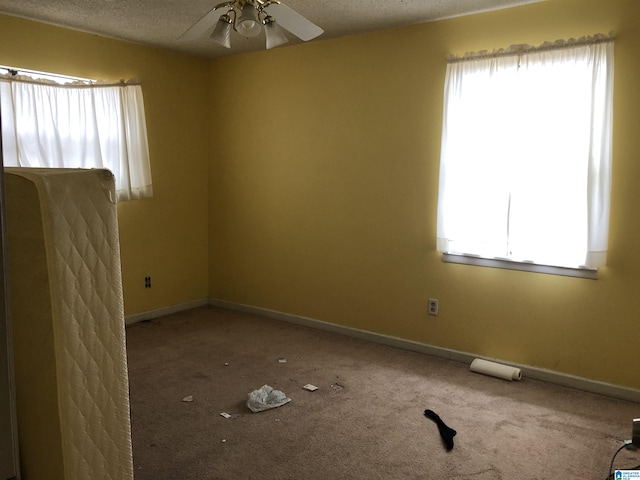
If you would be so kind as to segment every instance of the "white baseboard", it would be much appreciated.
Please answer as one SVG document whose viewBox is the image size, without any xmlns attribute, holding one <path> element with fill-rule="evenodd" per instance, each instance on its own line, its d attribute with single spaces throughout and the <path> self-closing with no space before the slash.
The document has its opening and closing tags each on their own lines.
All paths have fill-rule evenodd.
<svg viewBox="0 0 640 480">
<path fill-rule="evenodd" d="M 208 305 L 209 301 L 205 298 L 197 300 L 170 306 L 158 309 L 125 316 L 125 325 L 131 325 L 138 322 L 149 320 L 174 313 Z"/>
<path fill-rule="evenodd" d="M 479 358 L 512 366 L 521 369 L 523 376 L 529 378 L 610 397 L 640 403 L 640 390 L 613 384 L 607 383 L 531 366 L 505 362 L 498 359 L 479 356 L 469 353 L 426 344 L 364 330 L 357 329 L 314 319 L 252 306 L 244 305 L 217 299 L 209 298 L 208 305 L 249 313 L 345 335 L 406 350 L 413 351 L 470 364 L 475 358 Z"/>
</svg>

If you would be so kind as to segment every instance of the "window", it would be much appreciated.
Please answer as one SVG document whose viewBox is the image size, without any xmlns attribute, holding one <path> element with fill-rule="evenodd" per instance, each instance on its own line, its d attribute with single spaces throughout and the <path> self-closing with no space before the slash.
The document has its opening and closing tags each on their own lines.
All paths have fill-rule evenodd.
<svg viewBox="0 0 640 480">
<path fill-rule="evenodd" d="M 123 83 L 106 85 L 38 73 L 28 76 L 17 76 L 14 70 L 8 74 L 0 76 L 0 116 L 2 120 L 2 136 L 4 166 L 52 168 L 105 168 L 111 170 L 115 177 L 117 196 L 119 201 L 152 196 L 152 186 L 142 91 L 140 85 Z"/>
<path fill-rule="evenodd" d="M 569 43 L 545 45 L 536 48 L 523 46 L 494 54 L 457 57 L 450 60 L 446 74 L 437 225 L 437 248 L 441 253 L 576 269 L 596 269 L 605 265 L 608 237 L 610 184 L 613 77 L 613 40 L 609 37 L 598 36 Z"/>
</svg>

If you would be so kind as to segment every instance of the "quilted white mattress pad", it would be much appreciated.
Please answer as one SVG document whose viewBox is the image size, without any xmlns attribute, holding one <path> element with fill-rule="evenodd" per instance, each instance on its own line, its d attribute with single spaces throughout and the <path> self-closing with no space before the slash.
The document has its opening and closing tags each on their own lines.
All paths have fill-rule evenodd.
<svg viewBox="0 0 640 480">
<path fill-rule="evenodd" d="M 6 168 L 4 177 L 7 212 L 9 286 L 16 361 L 17 404 L 22 476 L 24 480 L 52 479 L 75 480 L 133 480 L 128 381 L 118 227 L 113 175 L 107 170 L 78 170 Z M 39 429 L 43 429 L 41 438 L 36 438 Z M 50 445 L 42 445 L 45 437 Z"/>
</svg>

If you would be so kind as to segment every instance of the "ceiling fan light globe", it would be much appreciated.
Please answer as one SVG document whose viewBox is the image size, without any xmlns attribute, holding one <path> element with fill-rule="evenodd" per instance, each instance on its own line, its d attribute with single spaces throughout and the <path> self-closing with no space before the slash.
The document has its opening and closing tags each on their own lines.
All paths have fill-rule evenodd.
<svg viewBox="0 0 640 480">
<path fill-rule="evenodd" d="M 285 36 L 283 29 L 273 20 L 265 23 L 266 48 L 269 49 L 277 47 L 286 43 L 290 40 Z"/>
<path fill-rule="evenodd" d="M 236 20 L 236 24 L 235 26 L 237 32 L 247 37 L 253 37 L 257 35 L 261 32 L 261 23 L 258 15 L 258 11 L 252 4 L 243 4 L 240 17 Z"/>
<path fill-rule="evenodd" d="M 227 15 L 223 15 L 216 24 L 216 26 L 210 36 L 211 40 L 226 48 L 231 48 L 230 36 L 232 28 L 232 24 L 229 17 Z"/>
</svg>

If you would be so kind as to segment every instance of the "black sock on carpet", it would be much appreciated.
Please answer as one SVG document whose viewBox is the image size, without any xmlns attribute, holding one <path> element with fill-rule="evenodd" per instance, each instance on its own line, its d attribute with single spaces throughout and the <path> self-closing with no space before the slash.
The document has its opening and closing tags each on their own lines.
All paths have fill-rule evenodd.
<svg viewBox="0 0 640 480">
<path fill-rule="evenodd" d="M 447 426 L 436 413 L 428 409 L 424 411 L 424 415 L 434 421 L 437 425 L 440 434 L 446 446 L 447 450 L 451 450 L 454 446 L 453 438 L 457 433 L 455 430 Z"/>
</svg>

